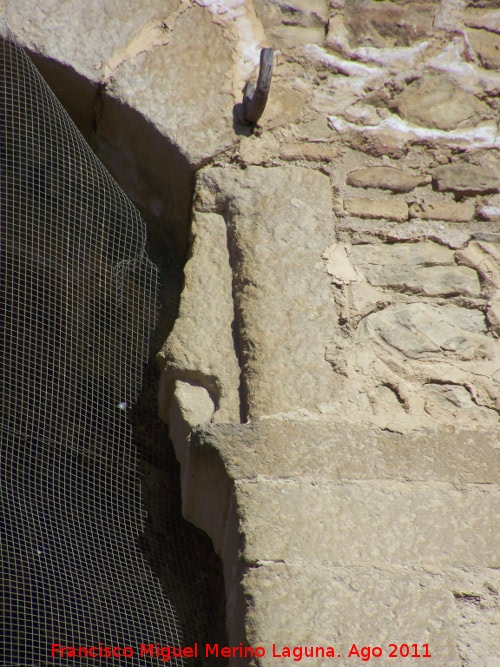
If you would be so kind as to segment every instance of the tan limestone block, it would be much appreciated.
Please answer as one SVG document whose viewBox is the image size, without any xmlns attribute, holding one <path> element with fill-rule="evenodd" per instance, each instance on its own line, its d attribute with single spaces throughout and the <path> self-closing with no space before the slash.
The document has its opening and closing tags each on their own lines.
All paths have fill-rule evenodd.
<svg viewBox="0 0 500 667">
<path fill-rule="evenodd" d="M 132 42 L 146 25 L 158 23 L 176 12 L 180 4 L 180 0 L 154 0 L 138 3 L 134 0 L 124 0 L 120 5 L 108 4 L 105 9 L 100 1 L 82 3 L 78 0 L 60 0 L 56 3 L 41 1 L 34 4 L 29 0 L 9 0 L 5 4 L 5 18 L 10 29 L 22 42 L 32 46 L 37 45 L 41 52 L 48 57 L 70 66 L 90 80 L 99 81 L 101 74 L 98 68 L 112 58 L 114 54 Z"/>
<path fill-rule="evenodd" d="M 334 237 L 331 186 L 328 177 L 316 171 L 299 167 L 282 167 L 266 168 L 250 166 L 246 169 L 207 169 L 200 174 L 199 187 L 214 192 L 216 205 L 224 206 L 228 235 L 228 243 L 233 275 L 232 295 L 234 299 L 233 312 L 237 314 L 235 336 L 239 346 L 242 371 L 242 390 L 247 418 L 304 408 L 313 408 L 322 397 L 334 394 L 339 384 L 324 356 L 325 347 L 336 325 L 336 315 L 331 302 L 331 285 L 321 257 L 325 249 L 331 245 Z M 230 326 L 229 335 L 234 336 Z"/>
<path fill-rule="evenodd" d="M 466 162 L 456 162 L 438 167 L 434 170 L 433 175 L 436 187 L 440 191 L 451 191 L 461 196 L 470 196 L 478 194 L 496 193 L 500 191 L 500 178 L 488 168 Z"/>
<path fill-rule="evenodd" d="M 442 130 L 450 130 L 460 127 L 464 124 L 477 123 L 478 119 L 492 118 L 491 109 L 472 94 L 463 90 L 456 82 L 442 74 L 428 73 L 412 83 L 397 98 L 397 107 L 400 114 L 409 121 L 427 128 L 436 128 Z"/>
<path fill-rule="evenodd" d="M 424 176 L 416 176 L 393 167 L 376 166 L 365 168 L 349 173 L 347 177 L 347 184 L 355 187 L 370 188 L 377 188 L 390 190 L 394 192 L 408 192 L 420 185 L 428 182 L 428 178 Z"/>
<path fill-rule="evenodd" d="M 347 483 L 322 483 L 312 480 L 295 480 L 257 479 L 236 481 L 235 486 L 237 511 L 244 540 L 243 556 L 246 562 L 253 563 L 263 560 L 294 560 L 325 561 L 348 566 L 381 566 L 388 563 L 427 567 L 443 567 L 449 565 L 460 567 L 500 567 L 500 491 L 498 486 L 468 485 L 458 488 L 448 483 L 399 482 L 371 480 Z"/>
<path fill-rule="evenodd" d="M 478 271 L 489 293 L 493 296 L 500 292 L 500 246 L 497 244 L 479 240 L 470 242 L 465 248 L 459 250 L 456 254 L 457 261 L 461 264 L 464 264 Z"/>
<path fill-rule="evenodd" d="M 500 222 L 500 206 L 490 205 L 485 205 L 478 206 L 478 218 L 482 220 L 493 222 Z"/>
<path fill-rule="evenodd" d="M 346 198 L 344 201 L 344 209 L 347 214 L 351 216 L 363 218 L 382 218 L 392 221 L 401 222 L 408 219 L 408 205 L 403 200 L 379 199 L 355 198 Z"/>
<path fill-rule="evenodd" d="M 192 165 L 200 166 L 209 157 L 235 143 L 238 139 L 233 127 L 233 52 L 221 26 L 214 22 L 209 11 L 205 8 L 193 4 L 178 17 L 168 43 L 158 48 L 153 48 L 123 63 L 113 74 L 113 83 L 108 92 L 112 98 L 133 108 L 152 122 L 156 128 L 173 142 Z"/>
<path fill-rule="evenodd" d="M 415 202 L 409 205 L 409 210 L 410 218 L 419 218 L 427 220 L 440 220 L 454 222 L 468 222 L 473 220 L 475 215 L 475 203 L 471 201 L 457 203 L 451 202 Z"/>
<path fill-rule="evenodd" d="M 297 124 L 294 130 L 301 139 L 311 142 L 316 141 L 326 141 L 332 138 L 333 133 L 332 129 L 328 126 L 327 119 L 323 116 L 319 116 L 318 118 L 312 121 Z"/>
<path fill-rule="evenodd" d="M 264 645 L 267 655 L 258 662 L 263 667 L 273 667 L 277 664 L 295 664 L 292 658 L 285 661 L 272 656 L 274 643 L 276 653 L 282 652 L 284 646 L 321 647 L 334 646 L 336 658 L 303 657 L 302 662 L 313 667 L 323 667 L 327 664 L 369 664 L 376 661 L 372 655 L 369 663 L 348 655 L 355 643 L 359 651 L 363 646 L 380 647 L 383 652 L 381 660 L 397 667 L 406 667 L 409 658 L 388 657 L 392 649 L 389 644 L 418 643 L 422 656 L 424 643 L 428 644 L 433 659 L 427 661 L 443 667 L 458 667 L 462 664 L 457 651 L 456 643 L 460 634 L 455 599 L 447 579 L 422 572 L 397 568 L 388 569 L 335 567 L 329 564 L 309 563 L 298 564 L 261 562 L 258 567 L 247 570 L 243 575 L 241 597 L 246 600 L 248 611 L 245 619 L 247 640 L 250 645 Z M 482 637 L 489 638 L 489 648 L 495 651 L 495 628 L 484 625 Z"/>
<path fill-rule="evenodd" d="M 325 36 L 325 26 L 328 20 L 329 12 L 327 0 L 291 0 L 285 3 L 278 0 L 253 0 L 256 12 L 271 40 L 271 45 L 280 48 L 292 48 L 312 43 L 323 43 Z"/>
<path fill-rule="evenodd" d="M 469 27 L 476 28 L 482 28 L 496 33 L 500 33 L 500 6 L 488 8 L 484 7 L 474 7 L 468 6 L 464 13 L 464 24 Z"/>
<path fill-rule="evenodd" d="M 335 160 L 339 156 L 340 150 L 338 145 L 323 143 L 307 143 L 297 143 L 285 144 L 281 147 L 280 156 L 283 160 L 306 160 L 328 162 Z"/>
<path fill-rule="evenodd" d="M 467 35 L 474 49 L 477 53 L 482 64 L 487 69 L 498 69 L 500 66 L 500 35 L 494 33 L 488 30 L 478 29 L 467 29 Z"/>
<path fill-rule="evenodd" d="M 170 424 L 169 435 L 173 443 L 177 459 L 181 465 L 181 473 L 183 474 L 186 465 L 188 454 L 189 439 L 192 429 L 201 423 L 209 423 L 215 410 L 214 402 L 207 390 L 200 386 L 177 380 L 174 387 L 174 394 L 170 404 L 168 416 L 168 423 Z"/>
<path fill-rule="evenodd" d="M 252 164 L 264 164 L 278 154 L 279 150 L 279 141 L 270 133 L 266 133 L 260 137 L 252 136 L 244 139 L 240 142 L 239 151 L 240 157 L 245 163 Z"/>
<path fill-rule="evenodd" d="M 320 44 L 324 41 L 325 35 L 325 31 L 324 27 L 308 27 L 297 25 L 293 25 L 281 24 L 273 29 L 270 34 L 272 38 L 273 44 L 277 47 L 291 49 L 300 46 L 317 43 Z"/>
<path fill-rule="evenodd" d="M 456 266 L 453 251 L 435 243 L 427 241 L 422 243 L 403 243 L 377 246 L 361 245 L 355 246 L 349 258 L 352 264 L 356 267 L 369 283 L 375 286 L 403 289 L 432 296 L 450 296 L 456 294 L 465 294 L 471 296 L 479 296 L 481 288 L 477 272 L 469 268 Z"/>
<path fill-rule="evenodd" d="M 374 3 L 367 0 L 354 0 L 346 4 L 345 16 L 349 33 L 349 39 L 351 47 L 363 46 L 380 48 L 398 46 L 408 46 L 426 37 L 431 31 L 436 7 L 435 3 L 423 2 L 405 2 L 404 6 L 392 2 Z"/>
</svg>

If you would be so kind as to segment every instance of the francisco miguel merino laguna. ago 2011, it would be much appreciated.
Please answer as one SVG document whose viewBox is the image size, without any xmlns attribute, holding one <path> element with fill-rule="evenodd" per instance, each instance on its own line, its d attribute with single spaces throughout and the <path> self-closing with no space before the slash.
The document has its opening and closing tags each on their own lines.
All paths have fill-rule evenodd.
<svg viewBox="0 0 500 667">
<path fill-rule="evenodd" d="M 173 658 L 194 658 L 202 656 L 207 657 L 211 656 L 225 658 L 261 658 L 267 655 L 266 649 L 262 646 L 244 646 L 242 642 L 236 646 L 221 646 L 217 644 L 204 644 L 203 650 L 197 642 L 190 646 L 163 646 L 158 643 L 140 644 L 138 651 L 130 646 L 105 646 L 101 643 L 97 646 L 66 646 L 59 644 L 52 644 L 52 658 L 131 658 L 138 654 L 142 658 L 158 658 L 165 662 L 169 661 Z M 334 646 L 279 646 L 272 644 L 271 658 L 287 658 L 299 663 L 305 658 L 341 658 L 341 654 L 335 652 Z M 429 645 L 407 644 L 389 644 L 387 656 L 392 657 L 415 658 L 430 658 Z M 364 646 L 360 648 L 352 643 L 347 658 L 360 658 L 364 662 L 381 657 L 385 654 L 380 646 Z"/>
</svg>

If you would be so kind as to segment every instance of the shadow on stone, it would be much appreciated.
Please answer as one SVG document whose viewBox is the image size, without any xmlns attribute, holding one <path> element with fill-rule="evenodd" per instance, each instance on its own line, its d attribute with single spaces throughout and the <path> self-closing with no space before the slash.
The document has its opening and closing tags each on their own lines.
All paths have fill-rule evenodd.
<svg viewBox="0 0 500 667">
<path fill-rule="evenodd" d="M 244 114 L 244 107 L 243 103 L 239 103 L 233 106 L 233 128 L 235 132 L 238 136 L 242 136 L 249 137 L 253 132 L 254 126 L 245 121 Z"/>
</svg>

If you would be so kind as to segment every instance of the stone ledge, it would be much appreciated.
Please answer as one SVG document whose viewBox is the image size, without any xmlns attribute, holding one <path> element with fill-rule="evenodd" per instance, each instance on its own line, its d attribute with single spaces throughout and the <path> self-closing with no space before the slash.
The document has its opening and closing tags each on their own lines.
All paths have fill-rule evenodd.
<svg viewBox="0 0 500 667">
<path fill-rule="evenodd" d="M 496 431 L 439 429 L 405 435 L 318 420 L 302 421 L 263 420 L 244 425 L 219 424 L 195 428 L 188 447 L 187 464 L 183 480 L 183 514 L 212 537 L 217 552 L 223 554 L 228 569 L 239 563 L 238 547 L 245 536 L 244 559 L 248 561 L 290 559 L 322 560 L 360 565 L 377 562 L 424 563 L 438 562 L 459 565 L 490 565 L 498 559 L 500 545 L 495 546 L 493 503 L 500 479 L 499 452 Z"/>
<path fill-rule="evenodd" d="M 296 478 L 305 477 L 330 481 L 384 479 L 421 481 L 441 481 L 456 484 L 471 483 L 500 484 L 500 436 L 497 430 L 455 429 L 451 427 L 421 430 L 405 435 L 347 424 L 337 424 L 327 420 L 290 421 L 265 419 L 247 424 L 210 424 L 195 429 L 191 443 L 191 457 L 194 465 L 202 466 L 212 457 L 221 458 L 231 479 L 251 479 L 260 476 L 271 476 L 275 478 Z"/>
</svg>

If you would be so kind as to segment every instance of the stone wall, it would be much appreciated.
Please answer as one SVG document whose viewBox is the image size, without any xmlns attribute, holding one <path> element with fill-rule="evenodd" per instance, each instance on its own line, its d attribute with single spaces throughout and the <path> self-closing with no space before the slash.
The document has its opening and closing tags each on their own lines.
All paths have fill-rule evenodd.
<svg viewBox="0 0 500 667">
<path fill-rule="evenodd" d="M 161 368 L 160 411 L 170 430 L 182 471 L 184 515 L 208 532 L 224 560 L 230 644 L 265 645 L 267 653 L 256 665 L 294 664 L 293 658 L 272 658 L 271 646 L 333 646 L 347 664 L 363 664 L 361 658 L 346 658 L 351 646 L 381 646 L 387 659 L 390 643 L 429 644 L 436 667 L 500 665 L 499 493 L 500 329 L 500 141 L 498 134 L 500 79 L 500 4 L 494 0 L 393 1 L 357 0 L 164 0 L 119 8 L 110 2 L 7 0 L 4 12 L 9 28 L 49 67 L 54 60 L 66 66 L 67 82 L 59 92 L 94 146 L 147 217 L 156 236 L 169 230 L 181 250 L 190 245 L 179 315 L 158 359 Z M 244 82 L 255 75 L 260 46 L 274 46 L 276 60 L 269 104 L 255 132 L 241 124 L 237 113 Z M 189 238 L 187 228 L 194 177 L 195 182 Z M 309 665 L 325 665 L 325 658 L 307 659 Z"/>
</svg>

